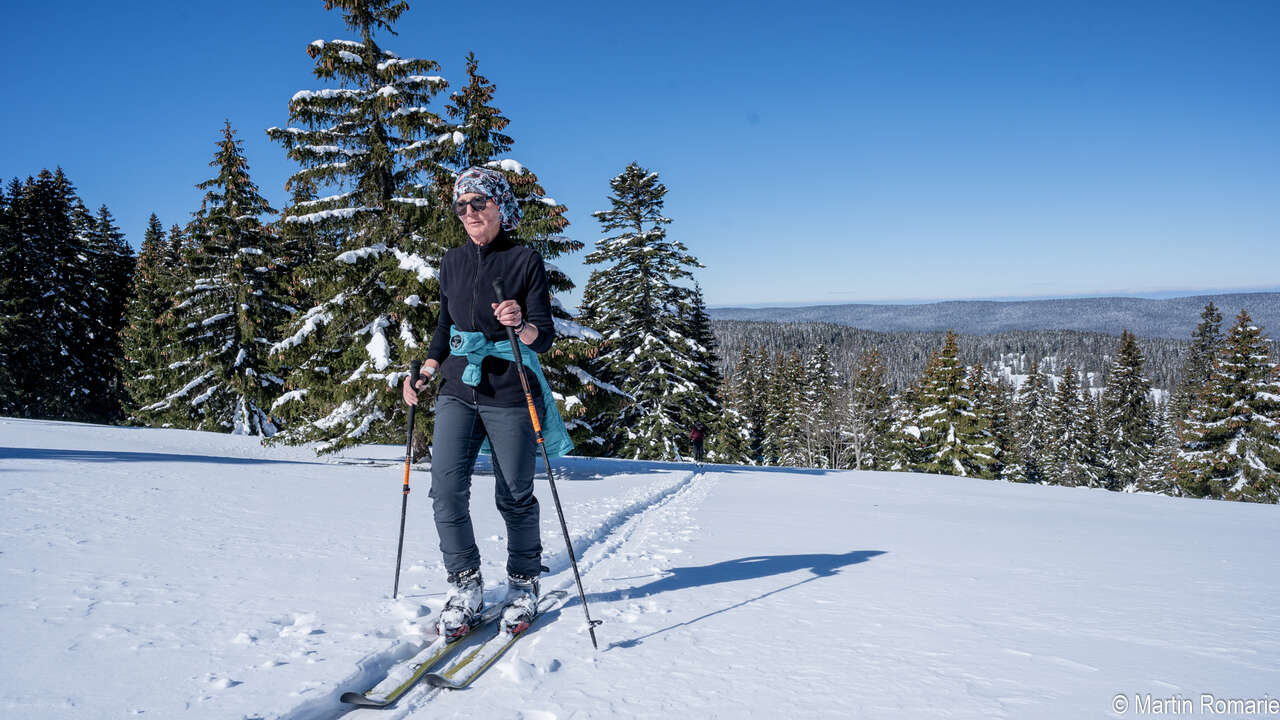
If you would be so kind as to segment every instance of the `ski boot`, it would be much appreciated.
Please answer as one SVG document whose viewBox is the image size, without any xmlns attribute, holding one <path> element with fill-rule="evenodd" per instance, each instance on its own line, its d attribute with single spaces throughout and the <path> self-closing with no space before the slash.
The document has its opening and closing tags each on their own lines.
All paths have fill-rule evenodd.
<svg viewBox="0 0 1280 720">
<path fill-rule="evenodd" d="M 479 568 L 475 568 L 449 574 L 448 581 L 450 586 L 444 607 L 437 622 L 437 629 L 440 635 L 452 641 L 466 635 L 478 621 L 483 605 L 483 583 Z"/>
<path fill-rule="evenodd" d="M 507 594 L 500 623 L 500 631 L 514 635 L 524 631 L 533 621 L 538 611 L 539 584 L 536 576 L 526 576 L 509 573 Z"/>
</svg>

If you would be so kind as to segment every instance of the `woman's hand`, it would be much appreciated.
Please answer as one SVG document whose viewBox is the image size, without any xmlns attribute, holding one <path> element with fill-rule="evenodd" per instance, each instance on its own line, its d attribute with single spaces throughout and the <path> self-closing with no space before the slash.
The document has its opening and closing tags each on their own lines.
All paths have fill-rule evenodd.
<svg viewBox="0 0 1280 720">
<path fill-rule="evenodd" d="M 407 375 L 402 385 L 402 394 L 404 399 L 407 404 L 413 406 L 418 403 L 418 393 L 425 389 L 432 378 L 439 364 L 436 360 L 428 359 L 424 365 L 422 370 L 423 374 L 419 378 L 415 384 L 411 384 L 412 378 Z"/>
<path fill-rule="evenodd" d="M 510 327 L 517 327 L 521 325 L 523 321 L 522 313 L 519 305 L 514 299 L 510 299 L 497 303 L 490 303 L 494 310 L 494 315 L 500 324 Z"/>
</svg>

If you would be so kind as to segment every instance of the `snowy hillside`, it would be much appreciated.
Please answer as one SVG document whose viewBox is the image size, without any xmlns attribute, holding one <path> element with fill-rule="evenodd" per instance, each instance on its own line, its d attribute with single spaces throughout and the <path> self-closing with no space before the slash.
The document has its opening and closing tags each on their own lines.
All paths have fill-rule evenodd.
<svg viewBox="0 0 1280 720">
<path fill-rule="evenodd" d="M 592 652 L 545 481 L 539 480 L 548 575 L 543 589 L 568 589 L 571 597 L 468 691 L 442 693 L 420 685 L 390 711 L 348 710 L 336 700 L 343 691 L 364 689 L 427 642 L 444 595 L 428 497 L 429 473 L 413 473 L 400 601 L 391 600 L 400 499 L 400 448 L 367 445 L 343 456 L 369 465 L 336 464 L 300 448 L 261 448 L 254 439 L 204 433 L 0 419 L 0 634 L 0 711 L 13 718 L 581 718 L 638 717 L 1111 718 L 1118 693 L 1133 717 L 1146 699 L 1254 698 L 1280 692 L 1280 507 L 920 475 L 710 466 L 701 474 L 683 465 L 566 458 L 560 488 L 602 647 Z M 492 477 L 480 477 L 472 499 L 489 597 L 501 593 L 504 532 L 489 492 Z"/>
</svg>

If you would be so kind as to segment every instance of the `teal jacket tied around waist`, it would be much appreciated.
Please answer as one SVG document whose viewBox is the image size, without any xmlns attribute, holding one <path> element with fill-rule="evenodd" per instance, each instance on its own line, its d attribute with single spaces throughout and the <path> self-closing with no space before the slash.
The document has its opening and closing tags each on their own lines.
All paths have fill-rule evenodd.
<svg viewBox="0 0 1280 720">
<path fill-rule="evenodd" d="M 573 450 L 573 445 L 558 409 L 552 392 L 546 380 L 536 353 L 518 341 L 521 353 L 521 362 L 536 378 L 541 388 L 543 406 L 542 433 L 548 455 L 552 457 L 565 456 Z M 466 357 L 468 364 L 462 375 L 463 383 L 473 387 L 479 384 L 481 377 L 481 363 L 487 355 L 515 362 L 509 341 L 495 342 L 490 340 L 481 332 L 462 331 L 451 325 L 450 330 L 450 354 Z M 491 454 L 488 437 L 479 451 L 484 454 Z"/>
</svg>

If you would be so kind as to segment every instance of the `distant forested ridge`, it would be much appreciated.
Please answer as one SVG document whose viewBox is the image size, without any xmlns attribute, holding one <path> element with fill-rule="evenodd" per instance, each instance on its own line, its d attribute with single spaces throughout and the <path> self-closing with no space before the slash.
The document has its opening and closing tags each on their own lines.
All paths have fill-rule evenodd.
<svg viewBox="0 0 1280 720">
<path fill-rule="evenodd" d="M 720 346 L 721 361 L 725 370 L 735 364 L 744 347 L 763 348 L 774 354 L 798 350 L 802 355 L 823 344 L 841 375 L 851 376 L 860 356 L 867 351 L 879 351 L 886 367 L 886 380 L 892 393 L 901 392 L 918 379 L 928 361 L 943 342 L 946 332 L 877 332 L 828 323 L 790 323 L 713 320 L 712 326 Z M 958 335 L 959 359 L 965 365 L 981 364 L 989 369 L 1008 368 L 1015 375 L 1025 374 L 1033 361 L 1041 364 L 1054 373 L 1069 364 L 1090 379 L 1089 387 L 1102 388 L 1118 338 L 1103 333 L 1062 330 L 1023 330 L 984 335 Z M 1185 339 L 1137 338 L 1146 358 L 1145 370 L 1153 387 L 1167 390 L 1175 386 L 1189 347 L 1193 321 L 1184 330 Z"/>
<path fill-rule="evenodd" d="M 1140 338 L 1185 339 L 1197 324 L 1200 312 L 1211 301 L 1227 317 L 1233 317 L 1246 308 L 1255 322 L 1264 327 L 1280 327 L 1280 292 L 1218 294 L 1155 300 L 1136 298 L 1086 298 L 1021 301 L 957 301 L 910 305 L 845 304 L 783 308 L 718 308 L 709 310 L 713 320 L 765 321 L 779 323 L 828 323 L 882 332 L 944 332 L 952 330 L 961 335 L 985 335 L 1022 330 L 1070 330 L 1101 333 L 1118 336 L 1126 329 Z"/>
</svg>

